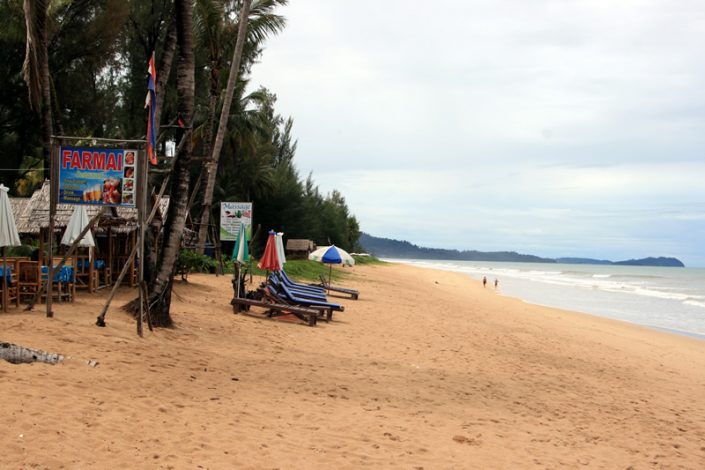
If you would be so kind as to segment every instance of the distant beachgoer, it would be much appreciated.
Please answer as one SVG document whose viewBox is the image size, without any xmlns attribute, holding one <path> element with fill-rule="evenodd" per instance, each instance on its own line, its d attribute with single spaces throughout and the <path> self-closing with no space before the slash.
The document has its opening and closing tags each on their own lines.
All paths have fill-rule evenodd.
<svg viewBox="0 0 705 470">
<path fill-rule="evenodd" d="M 498 279 L 495 279 L 494 282 L 494 286 L 496 290 L 498 287 L 498 283 L 499 283 Z"/>
<path fill-rule="evenodd" d="M 483 281 L 482 279 L 483 287 L 486 287 L 487 281 L 487 280 L 486 276 L 483 276 Z"/>
</svg>

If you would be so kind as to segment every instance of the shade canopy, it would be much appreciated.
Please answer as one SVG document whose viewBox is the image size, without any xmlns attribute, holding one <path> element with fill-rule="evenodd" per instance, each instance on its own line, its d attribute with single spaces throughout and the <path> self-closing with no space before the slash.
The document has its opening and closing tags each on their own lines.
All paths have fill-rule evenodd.
<svg viewBox="0 0 705 470">
<path fill-rule="evenodd" d="M 276 235 L 276 243 L 277 253 L 279 264 L 280 269 L 283 269 L 284 265 L 286 261 L 284 246 L 283 241 L 283 232 L 277 232 Z"/>
<path fill-rule="evenodd" d="M 81 233 L 88 224 L 89 220 L 85 206 L 81 205 L 76 205 L 70 218 L 61 241 L 61 244 L 69 246 L 73 244 L 79 237 Z M 78 243 L 78 246 L 85 247 L 91 247 L 95 246 L 94 238 L 90 230 L 88 230 Z"/>
<path fill-rule="evenodd" d="M 241 264 L 245 264 L 249 259 L 249 252 L 247 236 L 247 232 L 245 224 L 241 223 L 239 228 L 238 237 L 235 243 L 232 256 L 232 260 L 236 261 Z"/>
<path fill-rule="evenodd" d="M 21 246 L 21 241 L 16 226 L 14 217 L 8 194 L 9 189 L 0 183 L 0 247 L 13 246 Z"/>
<path fill-rule="evenodd" d="M 309 255 L 309 259 L 312 260 L 328 264 L 340 264 L 350 266 L 354 266 L 355 262 L 354 258 L 344 250 L 333 245 L 321 247 L 314 251 Z"/>
<path fill-rule="evenodd" d="M 264 253 L 258 264 L 258 268 L 262 270 L 273 271 L 278 271 L 280 268 L 279 262 L 277 254 L 276 241 L 276 235 L 274 231 L 270 231 L 268 237 L 267 243 L 265 247 Z"/>
</svg>

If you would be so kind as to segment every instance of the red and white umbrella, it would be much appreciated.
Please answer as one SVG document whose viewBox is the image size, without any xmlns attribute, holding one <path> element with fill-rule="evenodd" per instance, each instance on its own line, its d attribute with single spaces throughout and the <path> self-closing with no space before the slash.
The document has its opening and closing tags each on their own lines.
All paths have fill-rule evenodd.
<svg viewBox="0 0 705 470">
<path fill-rule="evenodd" d="M 258 264 L 258 269 L 269 271 L 276 271 L 280 270 L 279 260 L 277 254 L 276 234 L 274 231 L 270 231 L 268 237 L 267 243 L 265 247 L 264 253 Z"/>
</svg>

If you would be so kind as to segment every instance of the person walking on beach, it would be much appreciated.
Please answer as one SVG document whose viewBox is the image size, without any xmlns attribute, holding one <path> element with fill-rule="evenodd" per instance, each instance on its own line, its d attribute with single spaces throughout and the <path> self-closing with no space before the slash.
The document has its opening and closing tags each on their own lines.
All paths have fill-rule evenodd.
<svg viewBox="0 0 705 470">
<path fill-rule="evenodd" d="M 498 282 L 499 282 L 497 278 L 495 278 L 494 282 L 494 286 L 496 290 L 498 287 Z"/>
<path fill-rule="evenodd" d="M 483 281 L 482 279 L 483 287 L 486 287 L 487 281 L 487 280 L 486 276 L 483 276 Z"/>
</svg>

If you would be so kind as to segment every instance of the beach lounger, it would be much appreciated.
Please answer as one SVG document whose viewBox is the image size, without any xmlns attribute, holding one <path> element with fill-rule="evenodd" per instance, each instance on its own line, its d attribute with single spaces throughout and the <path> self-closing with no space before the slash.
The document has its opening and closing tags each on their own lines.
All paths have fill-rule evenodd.
<svg viewBox="0 0 705 470">
<path fill-rule="evenodd" d="M 314 326 L 320 313 L 318 309 L 309 308 L 282 303 L 275 302 L 265 290 L 259 294 L 262 295 L 262 299 L 255 299 L 235 297 L 230 301 L 235 314 L 242 313 L 254 314 L 250 311 L 250 307 L 258 307 L 266 310 L 263 314 L 265 318 L 270 318 L 281 315 L 293 315 L 301 320 L 310 326 Z"/>
<path fill-rule="evenodd" d="M 281 304 L 295 306 L 300 306 L 300 304 L 294 302 L 288 299 L 284 295 L 280 295 L 275 288 L 269 286 L 266 290 L 266 294 L 270 297 L 272 301 Z M 333 307 L 326 305 L 313 305 L 306 307 L 303 307 L 318 310 L 318 318 L 326 321 L 327 322 L 331 321 L 333 317 Z"/>
<path fill-rule="evenodd" d="M 359 291 L 353 289 L 334 286 L 330 285 L 323 275 L 320 275 L 320 284 L 310 284 L 313 286 L 318 286 L 322 287 L 325 291 L 329 292 L 334 292 L 349 295 L 353 300 L 357 300 L 359 297 Z"/>
<path fill-rule="evenodd" d="M 290 289 L 296 292 L 299 292 L 308 296 L 317 297 L 322 300 L 327 301 L 325 290 L 322 287 L 306 284 L 297 283 L 290 279 L 286 273 L 282 269 L 282 271 L 276 272 L 271 274 L 276 277 L 278 282 L 285 285 Z"/>
<path fill-rule="evenodd" d="M 297 287 L 291 287 L 286 285 L 280 277 L 274 274 L 271 274 L 268 280 L 268 284 L 273 286 L 280 291 L 285 288 L 292 294 L 298 297 L 313 300 L 324 302 L 329 302 L 324 292 L 320 291 L 318 292 L 309 290 L 301 289 Z"/>
<path fill-rule="evenodd" d="M 334 311 L 344 311 L 344 306 L 334 303 L 317 300 L 299 296 L 284 285 L 279 283 L 271 283 L 272 291 L 281 298 L 291 303 L 307 307 L 329 307 Z"/>
<path fill-rule="evenodd" d="M 290 288 L 296 288 L 305 291 L 309 291 L 317 293 L 321 295 L 325 296 L 325 290 L 320 286 L 313 284 L 306 284 L 298 283 L 292 280 L 284 270 L 280 270 L 277 274 L 282 282 Z"/>
</svg>

